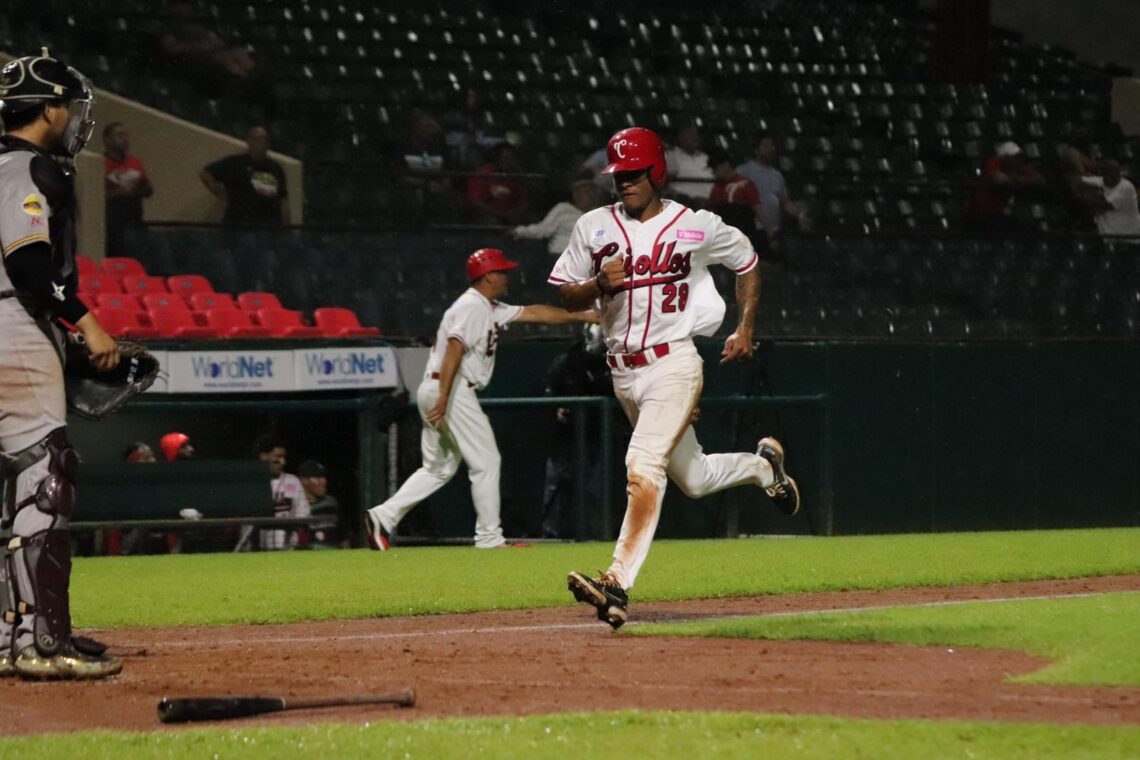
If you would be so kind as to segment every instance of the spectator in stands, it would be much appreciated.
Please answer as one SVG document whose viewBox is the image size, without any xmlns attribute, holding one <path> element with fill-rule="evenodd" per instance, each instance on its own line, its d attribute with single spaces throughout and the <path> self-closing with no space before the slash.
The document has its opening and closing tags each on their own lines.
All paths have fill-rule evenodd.
<svg viewBox="0 0 1140 760">
<path fill-rule="evenodd" d="M 186 3 L 171 4 L 168 21 L 159 37 L 160 48 L 177 64 L 186 67 L 189 73 L 211 81 L 223 81 L 227 79 L 243 80 L 253 77 L 258 67 L 246 47 L 238 43 L 225 40 L 216 32 L 206 26 L 190 4 Z"/>
<path fill-rule="evenodd" d="M 490 162 L 477 168 L 476 175 L 467 180 L 468 201 L 476 216 L 476 221 L 488 224 L 517 224 L 527 213 L 528 193 L 526 183 L 522 178 L 507 176 L 493 176 L 519 173 L 522 169 L 517 149 L 508 142 L 502 142 L 492 148 L 489 156 Z"/>
<path fill-rule="evenodd" d="M 731 156 L 727 151 L 715 147 L 709 154 L 708 164 L 713 174 L 714 181 L 707 202 L 707 208 L 721 216 L 728 223 L 748 234 L 760 228 L 760 212 L 761 204 L 756 186 L 750 179 L 741 175 L 735 170 Z"/>
<path fill-rule="evenodd" d="M 1088 231 L 1095 228 L 1095 209 L 1103 199 L 1102 185 L 1097 163 L 1091 156 L 1091 143 L 1086 132 L 1081 128 L 1065 142 L 1058 146 L 1061 194 L 1071 229 L 1077 231 Z"/>
<path fill-rule="evenodd" d="M 153 450 L 147 443 L 137 441 L 130 444 L 123 453 L 122 457 L 124 462 L 133 463 L 152 463 L 157 461 Z"/>
<path fill-rule="evenodd" d="M 196 450 L 188 436 L 180 432 L 172 432 L 165 435 L 160 439 L 159 446 L 165 461 L 169 462 L 192 459 L 196 457 Z"/>
<path fill-rule="evenodd" d="M 284 471 L 287 458 L 287 451 L 284 441 L 271 434 L 264 434 L 255 441 L 253 454 L 265 464 L 271 478 L 270 485 L 271 496 L 276 516 L 280 518 L 304 518 L 310 515 L 309 502 L 305 495 L 304 489 L 298 477 Z M 294 531 L 268 529 L 259 531 L 259 545 L 262 550 L 276 550 L 296 547 L 304 543 L 304 538 Z M 248 539 L 248 533 L 244 533 L 238 547 Z"/>
<path fill-rule="evenodd" d="M 690 124 L 679 127 L 675 135 L 675 145 L 666 152 L 671 193 L 692 209 L 704 208 L 704 201 L 708 198 L 712 182 L 712 173 L 708 166 L 708 156 L 701 148 L 701 136 L 697 126 Z"/>
<path fill-rule="evenodd" d="M 1101 161 L 1098 167 L 1100 176 L 1085 177 L 1084 182 L 1095 190 L 1095 195 L 1091 198 L 1089 206 L 1094 214 L 1098 230 L 1103 236 L 1140 236 L 1140 211 L 1135 186 L 1127 179 L 1122 177 L 1119 163 L 1113 160 Z"/>
<path fill-rule="evenodd" d="M 129 153 L 129 132 L 121 122 L 111 122 L 103 129 L 105 185 L 106 256 L 125 256 L 124 241 L 125 232 L 130 226 L 141 224 L 143 217 L 143 200 L 153 195 L 153 186 L 140 159 Z"/>
<path fill-rule="evenodd" d="M 246 138 L 247 151 L 228 156 L 205 166 L 200 173 L 200 178 L 208 190 L 225 203 L 224 222 L 235 224 L 285 225 L 291 224 L 285 171 L 279 162 L 269 157 L 269 134 L 264 126 L 254 126 L 248 130 Z"/>
<path fill-rule="evenodd" d="M 328 493 L 327 469 L 319 461 L 309 459 L 302 462 L 297 469 L 297 475 L 303 488 L 313 520 L 312 525 L 312 546 L 341 546 L 341 538 L 339 529 L 340 505 L 337 498 Z"/>
<path fill-rule="evenodd" d="M 463 88 L 458 102 L 452 110 L 445 112 L 441 119 L 442 127 L 450 165 L 463 170 L 472 170 L 484 163 L 485 151 L 504 140 L 504 136 L 486 135 L 480 127 L 481 89 L 469 86 Z"/>
<path fill-rule="evenodd" d="M 738 166 L 736 170 L 738 174 L 751 180 L 756 187 L 760 203 L 760 225 L 766 233 L 768 247 L 770 252 L 778 251 L 783 213 L 796 219 L 802 229 L 807 226 L 807 215 L 803 207 L 790 198 L 784 176 L 776 166 L 778 151 L 776 139 L 772 133 L 762 131 L 753 144 L 754 158 Z M 758 252 L 764 255 L 765 251 L 758 248 Z"/>
<path fill-rule="evenodd" d="M 399 190 L 396 195 L 397 213 L 403 218 L 431 213 L 433 220 L 448 221 L 440 216 L 455 205 L 455 191 L 450 181 L 439 174 L 451 168 L 445 157 L 446 148 L 443 141 L 440 124 L 431 114 L 417 109 L 412 115 L 408 136 L 391 154 L 391 170 Z"/>
<path fill-rule="evenodd" d="M 582 214 L 597 207 L 597 190 L 592 178 L 588 173 L 583 173 L 571 185 L 571 202 L 563 201 L 555 205 L 539 223 L 514 227 L 509 234 L 513 239 L 529 239 L 548 238 L 547 250 L 551 255 L 558 256 L 566 249 L 575 224 Z"/>
<path fill-rule="evenodd" d="M 987 160 L 979 177 L 979 185 L 968 200 L 964 209 L 965 222 L 976 231 L 983 233 L 1006 233 L 1018 231 L 1019 223 L 1013 211 L 1017 198 L 1034 189 L 1045 186 L 1044 178 L 1025 161 L 1019 146 L 1013 142 L 1004 142 L 998 146 L 996 154 Z"/>
</svg>

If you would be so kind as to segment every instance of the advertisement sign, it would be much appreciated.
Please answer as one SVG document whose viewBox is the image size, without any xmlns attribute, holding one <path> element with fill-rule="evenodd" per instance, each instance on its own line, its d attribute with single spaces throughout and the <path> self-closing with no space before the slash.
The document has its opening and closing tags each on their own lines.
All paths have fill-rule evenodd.
<svg viewBox="0 0 1140 760">
<path fill-rule="evenodd" d="M 295 390 L 294 351 L 227 351 L 171 351 L 167 353 L 168 393 L 182 393 L 284 392 Z"/>
<path fill-rule="evenodd" d="M 399 374 L 394 350 L 389 347 L 370 346 L 353 348 L 314 348 L 294 351 L 295 390 L 375 389 L 394 388 L 398 386 Z"/>
</svg>

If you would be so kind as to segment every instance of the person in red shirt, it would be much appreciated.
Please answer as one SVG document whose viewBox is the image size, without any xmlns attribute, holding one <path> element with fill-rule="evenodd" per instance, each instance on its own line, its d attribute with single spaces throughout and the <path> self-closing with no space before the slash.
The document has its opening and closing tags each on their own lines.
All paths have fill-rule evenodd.
<svg viewBox="0 0 1140 760">
<path fill-rule="evenodd" d="M 708 165 L 713 173 L 714 180 L 705 207 L 720 216 L 726 223 L 736 227 L 751 238 L 760 226 L 759 217 L 761 204 L 757 188 L 751 180 L 737 173 L 734 167 L 734 163 L 729 153 L 723 149 L 717 148 L 709 151 Z"/>
<path fill-rule="evenodd" d="M 481 176 L 488 175 L 518 173 L 521 169 L 517 148 L 504 141 L 492 148 L 489 163 L 479 167 L 476 176 L 469 178 L 467 185 L 468 201 L 476 213 L 477 220 L 484 223 L 517 225 L 527 212 L 528 193 L 525 181 L 517 177 Z"/>
<path fill-rule="evenodd" d="M 129 154 L 129 134 L 126 127 L 120 122 L 110 122 L 103 131 L 105 166 L 106 252 L 106 256 L 124 256 L 123 240 L 127 227 L 142 223 L 143 214 L 142 201 L 153 195 L 153 187 L 142 163 L 136 156 Z"/>
<path fill-rule="evenodd" d="M 979 176 L 979 185 L 965 205 L 964 212 L 967 221 L 980 232 L 1006 232 L 1015 231 L 1016 220 L 1012 213 L 1016 197 L 1031 188 L 1045 185 L 1043 177 L 1025 161 L 1019 146 L 1012 142 L 1005 142 L 998 146 L 996 154 L 987 160 Z"/>
</svg>

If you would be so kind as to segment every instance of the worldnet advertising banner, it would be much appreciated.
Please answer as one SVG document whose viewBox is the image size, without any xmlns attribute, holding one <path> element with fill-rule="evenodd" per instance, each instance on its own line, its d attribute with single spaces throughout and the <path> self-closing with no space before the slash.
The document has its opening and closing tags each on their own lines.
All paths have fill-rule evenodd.
<svg viewBox="0 0 1140 760">
<path fill-rule="evenodd" d="M 400 378 L 393 348 L 372 346 L 348 348 L 319 348 L 288 350 L 214 351 L 164 351 L 155 353 L 165 373 L 165 383 L 153 386 L 150 392 L 185 393 L 244 393 L 396 388 Z"/>
</svg>

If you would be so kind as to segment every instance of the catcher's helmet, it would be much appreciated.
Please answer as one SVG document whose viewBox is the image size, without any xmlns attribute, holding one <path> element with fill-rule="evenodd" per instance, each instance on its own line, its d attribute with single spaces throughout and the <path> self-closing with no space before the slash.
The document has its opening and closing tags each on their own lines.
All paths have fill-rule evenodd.
<svg viewBox="0 0 1140 760">
<path fill-rule="evenodd" d="M 518 267 L 518 263 L 507 258 L 503 251 L 493 248 L 484 248 L 476 251 L 469 256 L 466 262 L 466 272 L 470 281 L 475 281 L 489 272 L 513 270 Z"/>
<path fill-rule="evenodd" d="M 26 56 L 9 62 L 0 69 L 0 118 L 51 102 L 63 102 L 72 104 L 71 118 L 63 138 L 63 149 L 73 157 L 87 144 L 94 126 L 89 114 L 95 97 L 90 81 L 75 69 L 50 56 L 45 48 L 40 56 Z"/>
<path fill-rule="evenodd" d="M 603 170 L 602 174 L 612 174 L 618 172 L 648 170 L 651 183 L 656 187 L 662 187 L 666 182 L 667 165 L 663 143 L 655 132 L 646 128 L 632 127 L 616 132 L 610 139 L 607 145 L 607 165 Z"/>
</svg>

